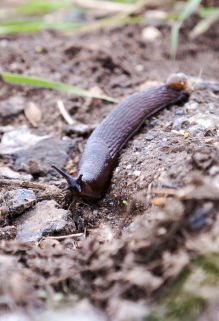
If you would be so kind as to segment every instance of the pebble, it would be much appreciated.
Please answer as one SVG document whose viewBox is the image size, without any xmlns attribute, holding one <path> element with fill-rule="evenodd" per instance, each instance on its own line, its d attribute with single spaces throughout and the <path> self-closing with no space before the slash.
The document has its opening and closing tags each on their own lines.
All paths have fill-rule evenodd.
<svg viewBox="0 0 219 321">
<path fill-rule="evenodd" d="M 175 186 L 169 177 L 168 173 L 166 172 L 168 171 L 163 171 L 159 177 L 158 180 L 159 185 L 162 187 L 175 188 Z"/>
<path fill-rule="evenodd" d="M 153 126 L 157 125 L 158 121 L 158 119 L 154 119 L 150 121 L 150 125 Z"/>
<path fill-rule="evenodd" d="M 70 211 L 62 209 L 60 209 L 58 203 L 53 200 L 45 201 L 38 202 L 34 208 L 29 210 L 21 216 L 17 218 L 15 222 L 17 227 L 17 234 L 16 239 L 27 241 L 32 241 L 36 242 L 40 240 L 42 236 L 60 233 L 66 234 L 71 233 L 75 230 L 75 226 L 72 220 L 72 215 Z"/>
<path fill-rule="evenodd" d="M 76 8 L 70 8 L 65 12 L 64 17 L 64 21 L 69 22 L 85 22 L 86 20 L 86 13 Z"/>
<path fill-rule="evenodd" d="M 143 40 L 151 42 L 154 42 L 156 39 L 161 38 L 162 35 L 160 31 L 156 28 L 152 26 L 147 26 L 149 27 L 145 27 L 142 31 L 142 36 Z"/>
<path fill-rule="evenodd" d="M 24 110 L 25 103 L 25 99 L 21 96 L 13 96 L 9 98 L 0 102 L 0 118 L 6 118 L 18 115 L 20 113 Z"/>
<path fill-rule="evenodd" d="M 58 321 L 79 321 L 77 320 L 84 321 L 106 321 L 106 319 L 104 315 L 90 303 L 87 299 L 82 299 L 84 300 L 80 300 L 76 303 L 70 307 L 61 307 L 58 309 L 42 311 L 41 313 L 38 313 L 34 319 L 36 321 L 45 321 L 49 320 Z M 2 321 L 1 318 L 0 321 Z"/>
<path fill-rule="evenodd" d="M 38 136 L 32 133 L 31 133 L 29 129 L 25 127 L 20 127 L 22 128 L 15 129 L 11 131 L 7 132 L 3 135 L 2 140 L 0 146 L 0 154 L 3 155 L 10 154 L 14 154 L 17 152 L 26 150 L 32 146 L 33 146 L 39 142 L 46 139 L 51 137 L 47 135 L 43 136 Z"/>
<path fill-rule="evenodd" d="M 154 139 L 154 137 L 151 133 L 147 133 L 145 137 L 147 141 L 148 140 L 149 141 Z"/>
<path fill-rule="evenodd" d="M 178 109 L 177 111 L 176 109 L 175 115 L 180 116 L 184 115 L 184 110 L 182 109 Z"/>
<path fill-rule="evenodd" d="M 190 132 L 194 132 L 198 131 L 203 132 L 204 130 L 198 125 L 193 125 L 195 126 L 191 126 L 188 130 Z"/>
<path fill-rule="evenodd" d="M 198 109 L 199 105 L 196 101 L 190 101 L 188 102 L 184 105 L 184 109 L 185 108 L 188 110 L 194 110 Z"/>
<path fill-rule="evenodd" d="M 214 175 L 219 174 L 219 166 L 215 165 L 214 165 L 210 168 L 209 173 L 211 176 L 216 176 Z"/>
<path fill-rule="evenodd" d="M 4 166 L 0 167 L 0 176 L 1 176 L 8 179 L 17 179 L 32 180 L 32 175 L 24 173 L 19 173 L 15 171 L 14 171 L 8 167 Z"/>
<path fill-rule="evenodd" d="M 136 71 L 141 72 L 144 70 L 144 66 L 140 64 L 139 64 L 135 66 Z"/>
<path fill-rule="evenodd" d="M 77 123 L 73 125 L 64 125 L 63 130 L 64 130 L 66 134 L 70 134 L 75 133 L 79 135 L 90 134 L 97 126 L 96 124 L 92 125 L 80 123 Z"/>
<path fill-rule="evenodd" d="M 14 127 L 10 125 L 5 125 L 7 126 L 0 126 L 0 133 L 4 133 L 14 130 Z"/>
<path fill-rule="evenodd" d="M 11 212 L 13 212 L 13 216 L 21 213 L 25 210 L 33 206 L 36 201 L 36 197 L 34 192 L 30 189 L 17 189 L 6 192 L 3 196 L 3 206 L 4 206 L 8 207 Z"/>
<path fill-rule="evenodd" d="M 205 114 L 199 113 L 193 116 L 188 119 L 191 124 L 195 124 L 200 126 L 200 128 L 204 129 L 217 128 L 219 123 L 219 116 L 218 116 L 214 114 Z"/>
<path fill-rule="evenodd" d="M 141 171 L 137 170 L 136 170 L 132 173 L 136 176 L 139 177 L 141 175 Z"/>
<path fill-rule="evenodd" d="M 185 118 L 183 117 L 181 118 L 177 118 L 174 122 L 172 126 L 172 129 L 177 130 L 181 129 L 182 128 L 182 124 L 185 122 Z"/>
</svg>

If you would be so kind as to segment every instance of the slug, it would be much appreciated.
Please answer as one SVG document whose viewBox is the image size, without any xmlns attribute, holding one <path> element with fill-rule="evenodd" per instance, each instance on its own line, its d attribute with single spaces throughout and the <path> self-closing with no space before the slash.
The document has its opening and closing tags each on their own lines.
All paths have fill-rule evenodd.
<svg viewBox="0 0 219 321">
<path fill-rule="evenodd" d="M 156 86 L 133 94 L 129 96 L 115 107 L 112 111 L 98 126 L 91 134 L 86 144 L 78 166 L 78 174 L 75 178 L 53 165 L 52 167 L 58 171 L 68 182 L 68 187 L 65 189 L 70 189 L 73 194 L 88 199 L 100 199 L 104 194 L 108 185 L 120 151 L 124 145 L 138 130 L 147 118 L 161 109 L 170 105 L 183 102 L 187 100 L 189 95 L 187 92 L 187 80 L 185 75 L 180 73 L 171 75 L 165 84 L 160 86 Z"/>
</svg>

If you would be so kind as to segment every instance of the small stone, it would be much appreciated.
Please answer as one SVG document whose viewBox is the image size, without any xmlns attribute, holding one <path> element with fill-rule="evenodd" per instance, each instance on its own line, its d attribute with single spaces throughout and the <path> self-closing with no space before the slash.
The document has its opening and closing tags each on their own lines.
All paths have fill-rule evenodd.
<svg viewBox="0 0 219 321">
<path fill-rule="evenodd" d="M 152 42 L 159 38 L 161 38 L 162 35 L 160 31 L 156 28 L 152 26 L 149 26 L 145 28 L 142 31 L 142 36 L 143 40 L 147 41 Z"/>
<path fill-rule="evenodd" d="M 16 167 L 20 170 L 24 170 L 32 174 L 40 173 L 41 172 L 45 172 L 51 169 L 51 164 L 54 164 L 59 167 L 64 167 L 68 159 L 68 152 L 73 145 L 74 147 L 75 141 L 71 139 L 66 140 L 62 140 L 62 141 L 52 137 L 43 140 L 28 148 L 27 150 L 19 151 L 15 154 L 16 159 L 15 162 Z"/>
<path fill-rule="evenodd" d="M 195 115 L 191 117 L 190 117 L 189 121 L 191 124 L 195 124 L 200 126 L 202 129 L 206 129 L 217 128 L 219 123 L 219 116 L 218 116 L 214 114 L 205 114 L 199 113 Z"/>
<path fill-rule="evenodd" d="M 184 115 L 184 110 L 182 109 L 178 109 L 177 111 L 176 109 L 175 115 L 181 116 Z"/>
<path fill-rule="evenodd" d="M 17 190 L 13 190 L 6 192 L 3 196 L 3 205 L 7 206 L 9 208 L 10 212 L 13 212 L 13 215 L 17 215 L 21 213 L 25 210 L 29 208 L 36 202 L 36 198 L 35 194 L 32 190 L 24 189 L 15 189 Z"/>
<path fill-rule="evenodd" d="M 219 166 L 213 165 L 215 166 L 213 166 L 210 168 L 209 173 L 211 176 L 216 176 L 214 175 L 219 174 Z"/>
<path fill-rule="evenodd" d="M 30 132 L 28 128 L 24 127 L 20 127 L 22 128 L 15 129 L 11 131 L 4 134 L 0 145 L 0 154 L 4 155 L 9 154 L 15 154 L 16 152 L 26 150 L 32 146 L 43 140 L 51 136 L 47 136 L 49 135 L 43 136 L 38 136 Z"/>
<path fill-rule="evenodd" d="M 19 96 L 13 96 L 8 99 L 0 102 L 0 118 L 6 118 L 18 115 L 20 113 L 24 110 L 25 101 L 23 97 Z"/>
<path fill-rule="evenodd" d="M 135 69 L 139 72 L 142 72 L 144 70 L 144 66 L 140 64 L 136 65 Z"/>
<path fill-rule="evenodd" d="M 134 175 L 138 177 L 141 175 L 141 171 L 137 170 L 133 172 Z"/>
<path fill-rule="evenodd" d="M 0 176 L 5 177 L 3 178 L 13 179 L 17 179 L 32 180 L 32 175 L 24 173 L 19 173 L 14 171 L 8 167 L 4 166 L 0 167 Z"/>
<path fill-rule="evenodd" d="M 79 135 L 90 134 L 97 126 L 96 124 L 92 125 L 80 123 L 77 123 L 73 125 L 64 125 L 63 129 L 66 134 L 70 134 L 75 133 Z"/>
<path fill-rule="evenodd" d="M 154 119 L 150 121 L 150 125 L 153 126 L 154 126 L 158 123 L 158 119 Z"/>
<path fill-rule="evenodd" d="M 172 126 L 172 129 L 178 130 L 181 129 L 182 121 L 182 120 L 183 119 L 179 118 L 175 120 Z"/>
<path fill-rule="evenodd" d="M 58 203 L 53 200 L 48 201 L 42 201 L 36 204 L 35 208 L 28 211 L 20 217 L 16 219 L 17 233 L 16 239 L 27 241 L 39 241 L 42 237 L 42 236 L 60 233 L 66 234 L 71 233 L 75 230 L 75 226 L 72 220 L 72 216 L 71 212 L 63 209 L 60 209 Z"/>
<path fill-rule="evenodd" d="M 13 126 L 9 125 L 5 126 L 0 126 L 0 133 L 4 133 L 9 132 L 15 129 Z"/>
<path fill-rule="evenodd" d="M 184 105 L 184 108 L 188 110 L 194 110 L 198 109 L 199 105 L 196 101 L 190 101 Z"/>
<path fill-rule="evenodd" d="M 198 125 L 193 125 L 195 126 L 191 126 L 188 130 L 191 132 L 197 132 L 198 131 L 203 132 L 204 130 Z"/>
<path fill-rule="evenodd" d="M 151 133 L 147 133 L 145 137 L 147 141 L 148 140 L 149 141 L 154 139 L 154 137 Z"/>
</svg>

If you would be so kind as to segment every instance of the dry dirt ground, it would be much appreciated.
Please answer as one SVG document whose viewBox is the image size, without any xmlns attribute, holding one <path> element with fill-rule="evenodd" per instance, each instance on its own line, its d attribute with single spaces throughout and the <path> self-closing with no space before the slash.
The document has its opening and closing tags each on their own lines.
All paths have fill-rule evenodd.
<svg viewBox="0 0 219 321">
<path fill-rule="evenodd" d="M 99 91 L 119 100 L 142 88 L 163 83 L 171 72 L 180 72 L 207 80 L 203 88 L 195 87 L 187 103 L 182 106 L 173 106 L 160 112 L 146 121 L 145 125 L 127 144 L 121 153 L 106 195 L 98 202 L 84 202 L 72 199 L 70 193 L 61 191 L 65 181 L 48 166 L 41 169 L 34 156 L 28 158 L 28 166 L 22 168 L 15 154 L 1 154 L 0 165 L 33 175 L 33 180 L 28 183 L 20 178 L 15 181 L 1 178 L 0 279 L 0 309 L 6 321 L 8 310 L 15 311 L 22 319 L 37 318 L 41 312 L 41 320 L 46 319 L 45 311 L 51 310 L 51 317 L 54 321 L 53 310 L 58 305 L 57 319 L 61 308 L 60 319 L 72 320 L 74 314 L 84 320 L 140 320 L 147 317 L 152 320 L 184 320 L 182 310 L 187 313 L 187 305 L 172 310 L 155 308 L 161 315 L 151 317 L 157 301 L 180 274 L 193 278 L 187 272 L 202 268 L 196 263 L 215 252 L 215 256 L 211 260 L 218 281 L 219 218 L 218 213 L 219 196 L 218 87 L 213 87 L 208 81 L 218 82 L 219 42 L 218 24 L 213 25 L 205 34 L 194 40 L 188 39 L 188 33 L 198 18 L 194 16 L 185 25 L 181 33 L 179 50 L 176 61 L 169 60 L 169 43 L 170 27 L 165 23 L 155 24 L 160 36 L 154 41 L 144 39 L 145 24 L 122 26 L 89 33 L 68 35 L 52 31 L 43 31 L 35 34 L 0 37 L 0 66 L 4 71 L 41 77 Z M 95 99 L 78 97 L 62 92 L 6 84 L 1 80 L 0 97 L 2 105 L 12 97 L 21 98 L 24 109 L 32 103 L 40 112 L 42 116 L 39 122 L 22 109 L 13 116 L 1 115 L 1 136 L 9 130 L 7 126 L 18 128 L 25 125 L 34 133 L 71 141 L 72 147 L 68 149 L 64 168 L 74 173 L 84 145 L 90 132 L 113 108 L 114 104 Z M 65 210 L 73 223 L 52 233 L 51 228 L 36 242 L 29 242 L 16 235 L 27 219 L 27 208 L 11 208 L 5 200 L 5 195 L 18 187 L 33 190 L 37 196 L 28 208 L 34 210 L 39 202 L 56 201 L 61 209 Z M 215 301 L 219 297 L 216 289 L 202 295 L 190 279 L 190 290 L 186 289 L 187 296 L 195 304 L 189 307 L 189 316 L 195 318 L 209 304 L 205 319 L 219 312 Z M 84 132 L 78 132 L 73 125 L 67 125 L 56 106 L 60 99 L 70 115 L 79 123 L 86 124 Z M 67 238 L 57 238 L 70 233 L 77 235 Z M 174 294 L 169 303 L 176 304 Z M 42 219 L 46 215 L 41 207 Z"/>
</svg>

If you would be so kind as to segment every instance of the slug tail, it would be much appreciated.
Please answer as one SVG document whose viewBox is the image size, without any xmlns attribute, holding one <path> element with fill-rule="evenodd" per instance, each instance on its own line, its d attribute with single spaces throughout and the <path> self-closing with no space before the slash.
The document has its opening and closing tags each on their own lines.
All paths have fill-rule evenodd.
<svg viewBox="0 0 219 321">
<path fill-rule="evenodd" d="M 73 178 L 73 177 L 62 170 L 54 165 L 50 166 L 53 168 L 67 180 L 68 186 L 63 190 L 72 190 L 72 189 L 77 191 L 77 192 L 81 193 L 81 185 L 80 185 L 82 181 L 82 176 L 84 175 L 81 175 L 77 178 Z"/>
</svg>

